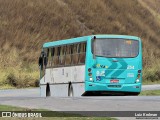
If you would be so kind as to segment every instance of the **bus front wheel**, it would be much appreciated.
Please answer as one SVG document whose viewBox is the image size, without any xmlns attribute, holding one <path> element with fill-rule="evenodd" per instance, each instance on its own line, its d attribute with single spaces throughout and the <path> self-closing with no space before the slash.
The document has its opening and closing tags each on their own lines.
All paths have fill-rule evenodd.
<svg viewBox="0 0 160 120">
<path fill-rule="evenodd" d="M 50 87 L 49 83 L 47 83 L 46 88 L 46 97 L 50 96 L 51 95 L 50 91 Z"/>
</svg>

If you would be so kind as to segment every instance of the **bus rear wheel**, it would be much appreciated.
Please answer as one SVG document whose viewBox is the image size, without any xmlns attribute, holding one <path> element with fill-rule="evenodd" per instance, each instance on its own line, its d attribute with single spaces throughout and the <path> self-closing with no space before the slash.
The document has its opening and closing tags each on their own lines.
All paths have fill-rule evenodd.
<svg viewBox="0 0 160 120">
<path fill-rule="evenodd" d="M 141 93 L 139 92 L 128 92 L 130 93 L 125 93 L 125 95 L 130 96 L 137 96 Z"/>
<path fill-rule="evenodd" d="M 68 95 L 69 97 L 73 97 L 74 96 L 73 92 L 73 88 L 72 84 L 69 84 Z"/>
</svg>

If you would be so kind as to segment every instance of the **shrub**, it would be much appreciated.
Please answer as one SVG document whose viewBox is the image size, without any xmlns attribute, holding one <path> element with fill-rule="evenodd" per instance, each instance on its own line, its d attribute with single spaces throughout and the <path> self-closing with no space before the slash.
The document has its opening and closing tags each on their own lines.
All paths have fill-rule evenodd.
<svg viewBox="0 0 160 120">
<path fill-rule="evenodd" d="M 149 69 L 145 69 L 143 73 L 143 79 L 148 81 L 152 81 L 152 82 L 160 80 L 160 70 L 155 68 L 151 68 Z"/>
<path fill-rule="evenodd" d="M 6 84 L 8 84 L 12 86 L 17 87 L 17 83 L 16 78 L 13 73 L 11 73 L 7 76 L 6 80 Z"/>
</svg>

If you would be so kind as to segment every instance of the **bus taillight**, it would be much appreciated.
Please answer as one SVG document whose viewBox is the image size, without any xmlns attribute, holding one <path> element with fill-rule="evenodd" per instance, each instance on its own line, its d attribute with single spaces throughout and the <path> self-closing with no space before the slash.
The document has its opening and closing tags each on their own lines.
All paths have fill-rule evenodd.
<svg viewBox="0 0 160 120">
<path fill-rule="evenodd" d="M 88 72 L 91 72 L 91 68 L 90 69 L 89 67 Z"/>
<path fill-rule="evenodd" d="M 136 83 L 140 82 L 140 80 L 139 80 L 140 78 L 140 74 L 137 75 Z"/>
<path fill-rule="evenodd" d="M 141 73 L 141 70 L 138 70 L 138 73 Z"/>
<path fill-rule="evenodd" d="M 92 73 L 87 74 L 91 77 L 92 75 Z"/>
<path fill-rule="evenodd" d="M 138 74 L 137 78 L 139 79 L 140 78 L 140 74 Z"/>
</svg>

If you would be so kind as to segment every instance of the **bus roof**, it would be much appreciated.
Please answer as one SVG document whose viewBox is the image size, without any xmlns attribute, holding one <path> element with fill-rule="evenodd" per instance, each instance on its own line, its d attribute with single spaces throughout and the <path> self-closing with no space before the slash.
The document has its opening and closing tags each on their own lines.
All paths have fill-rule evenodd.
<svg viewBox="0 0 160 120">
<path fill-rule="evenodd" d="M 119 35 L 109 34 L 111 35 L 105 34 L 101 34 L 103 35 L 93 35 L 80 37 L 67 39 L 63 40 L 61 40 L 49 42 L 44 43 L 43 46 L 45 48 L 52 46 L 57 46 L 61 45 L 74 43 L 87 41 L 89 38 L 94 38 L 92 37 L 96 36 L 96 38 L 115 38 L 119 39 L 117 38 L 121 39 L 119 38 L 127 39 L 136 40 L 140 40 L 140 38 L 136 36 L 123 35 Z"/>
</svg>

